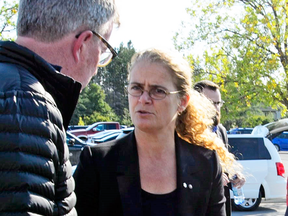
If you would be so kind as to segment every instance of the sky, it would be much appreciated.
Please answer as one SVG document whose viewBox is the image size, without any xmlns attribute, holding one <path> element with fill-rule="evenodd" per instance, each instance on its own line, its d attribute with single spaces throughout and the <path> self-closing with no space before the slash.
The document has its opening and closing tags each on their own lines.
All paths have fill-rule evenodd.
<svg viewBox="0 0 288 216">
<path fill-rule="evenodd" d="M 126 47 L 128 41 L 131 40 L 133 45 L 136 50 L 140 50 L 151 47 L 164 47 L 170 49 L 174 48 L 172 39 L 175 34 L 180 28 L 181 22 L 188 18 L 185 8 L 189 6 L 191 0 L 177 0 L 179 1 L 171 0 L 117 0 L 117 3 L 120 15 L 121 25 L 119 29 L 115 29 L 111 37 L 110 42 L 113 47 L 118 47 L 122 41 Z"/>
<path fill-rule="evenodd" d="M 122 41 L 125 47 L 130 39 L 134 47 L 137 51 L 151 47 L 164 47 L 172 50 L 174 47 L 172 39 L 175 34 L 180 28 L 181 22 L 188 18 L 185 8 L 191 5 L 191 0 L 177 0 L 179 1 L 171 0 L 116 0 L 116 4 L 118 5 L 120 16 L 121 25 L 119 29 L 115 28 L 109 41 L 113 47 L 118 48 Z M 8 2 L 14 0 L 7 0 Z M 0 6 L 2 0 L 0 0 Z"/>
</svg>

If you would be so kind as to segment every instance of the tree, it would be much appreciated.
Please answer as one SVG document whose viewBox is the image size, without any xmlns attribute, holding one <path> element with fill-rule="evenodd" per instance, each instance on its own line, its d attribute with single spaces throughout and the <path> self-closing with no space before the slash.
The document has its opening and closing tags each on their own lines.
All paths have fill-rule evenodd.
<svg viewBox="0 0 288 216">
<path fill-rule="evenodd" d="M 223 119 L 236 119 L 243 113 L 248 114 L 252 105 L 262 104 L 277 109 L 281 109 L 286 112 L 288 105 L 288 61 L 287 57 L 288 53 L 287 47 L 288 9 L 288 0 L 215 0 L 205 1 L 195 0 L 193 3 L 193 8 L 186 9 L 193 21 L 188 36 L 180 38 L 185 32 L 183 27 L 182 32 L 176 34 L 174 40 L 176 48 L 180 50 L 191 50 L 199 41 L 208 45 L 209 49 L 203 52 L 203 58 L 191 53 L 189 57 L 191 64 L 201 69 L 197 71 L 199 76 L 194 79 L 209 79 L 215 82 L 221 86 L 221 91 L 226 104 L 223 111 Z"/>
<path fill-rule="evenodd" d="M 0 4 L 0 40 L 8 39 L 12 39 L 13 38 L 13 34 L 8 34 L 11 33 L 13 31 L 15 31 L 15 25 L 16 27 L 15 21 L 18 8 L 18 4 L 15 0 L 11 1 L 5 1 L 5 0 L 1 3 Z"/>
<path fill-rule="evenodd" d="M 71 120 L 70 123 L 71 124 L 77 125 L 81 119 L 81 121 L 84 120 L 80 124 L 88 125 L 98 121 L 118 121 L 118 117 L 115 114 L 111 108 L 105 101 L 105 94 L 103 90 L 102 90 L 100 86 L 94 83 L 90 83 L 82 92 L 80 95 L 79 100 Z"/>
<path fill-rule="evenodd" d="M 123 43 L 121 43 L 119 48 L 117 49 L 118 55 L 109 65 L 103 68 L 99 68 L 97 76 L 92 81 L 96 83 L 101 86 L 104 91 L 106 95 L 106 101 L 114 111 L 119 118 L 123 125 L 122 119 L 126 124 L 130 122 L 127 117 L 128 103 L 128 98 L 125 89 L 128 83 L 127 78 L 128 74 L 127 69 L 128 63 L 130 62 L 131 58 L 135 52 L 134 48 L 131 41 L 127 42 L 127 47 L 124 47 Z"/>
</svg>

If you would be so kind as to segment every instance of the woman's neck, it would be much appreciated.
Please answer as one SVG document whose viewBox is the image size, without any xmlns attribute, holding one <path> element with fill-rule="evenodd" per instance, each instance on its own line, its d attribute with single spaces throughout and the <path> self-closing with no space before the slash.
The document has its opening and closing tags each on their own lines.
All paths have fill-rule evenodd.
<svg viewBox="0 0 288 216">
<path fill-rule="evenodd" d="M 158 132 L 151 134 L 153 133 L 147 133 L 142 131 L 136 128 L 135 133 L 135 134 L 138 151 L 139 156 L 143 155 L 150 157 L 158 157 L 161 155 L 170 155 L 175 153 L 175 139 L 174 130 L 172 133 L 169 131 L 162 133 Z"/>
</svg>

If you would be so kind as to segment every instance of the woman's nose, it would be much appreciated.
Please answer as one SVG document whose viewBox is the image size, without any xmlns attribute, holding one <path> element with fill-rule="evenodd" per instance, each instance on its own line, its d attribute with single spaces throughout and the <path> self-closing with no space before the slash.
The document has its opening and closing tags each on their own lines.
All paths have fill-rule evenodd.
<svg viewBox="0 0 288 216">
<path fill-rule="evenodd" d="M 152 101 L 152 98 L 150 96 L 148 91 L 147 90 L 143 90 L 143 92 L 139 99 L 140 102 L 143 103 L 148 103 Z"/>
</svg>

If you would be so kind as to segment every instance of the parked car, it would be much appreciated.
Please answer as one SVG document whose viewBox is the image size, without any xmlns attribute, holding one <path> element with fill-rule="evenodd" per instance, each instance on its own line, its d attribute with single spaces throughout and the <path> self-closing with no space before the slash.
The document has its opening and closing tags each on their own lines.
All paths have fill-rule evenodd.
<svg viewBox="0 0 288 216">
<path fill-rule="evenodd" d="M 86 126 L 74 125 L 69 125 L 67 131 L 69 131 L 79 129 L 85 129 L 89 126 L 84 125 Z"/>
<path fill-rule="evenodd" d="M 74 130 L 70 131 L 73 134 L 84 141 L 87 141 L 88 137 L 88 135 L 91 135 L 97 133 L 101 131 L 108 130 L 116 129 L 120 129 L 120 125 L 119 122 L 97 122 L 89 126 L 85 129 Z"/>
<path fill-rule="evenodd" d="M 288 131 L 288 118 L 284 118 L 274 122 L 269 123 L 265 125 L 264 126 L 269 129 L 269 133 L 267 137 L 271 140 L 272 140 L 280 134 L 285 131 Z M 288 215 L 288 180 L 287 178 L 286 195 L 286 211 L 285 216 Z"/>
<path fill-rule="evenodd" d="M 134 130 L 134 127 L 127 127 L 129 128 L 122 129 L 118 136 L 117 135 L 116 139 L 119 139 L 125 136 L 130 133 L 130 132 Z"/>
<path fill-rule="evenodd" d="M 244 211 L 251 211 L 257 209 L 261 202 L 262 198 L 268 199 L 277 198 L 284 198 L 286 194 L 286 180 L 284 177 L 285 171 L 284 166 L 278 153 L 273 144 L 269 139 L 262 135 L 252 134 L 228 134 L 229 145 L 230 145 L 229 151 L 234 154 L 239 163 L 243 166 L 243 173 L 246 178 L 246 182 L 243 187 L 245 198 L 245 202 L 239 205 L 237 205 L 232 201 L 233 208 Z M 231 191 L 231 198 L 233 201 L 233 194 Z"/>
<path fill-rule="evenodd" d="M 277 151 L 287 151 L 288 149 L 288 132 L 286 131 L 283 132 L 279 135 L 272 139 L 272 143 L 273 143 Z"/>
<path fill-rule="evenodd" d="M 235 128 L 233 129 L 229 129 L 231 130 L 227 131 L 227 134 L 251 134 L 251 133 L 253 130 L 253 128 Z"/>
<path fill-rule="evenodd" d="M 78 164 L 79 160 L 79 155 L 80 157 L 81 152 L 85 146 L 89 145 L 93 145 L 94 144 L 84 142 L 80 139 L 75 136 L 68 131 L 66 131 L 66 142 L 68 146 L 69 150 L 69 158 L 72 165 Z"/>
<path fill-rule="evenodd" d="M 87 142 L 96 144 L 105 142 L 110 141 L 114 139 L 118 136 L 121 131 L 120 129 L 116 130 L 105 130 L 101 132 L 91 135 L 88 135 L 88 137 Z"/>
</svg>

